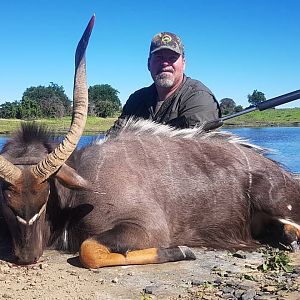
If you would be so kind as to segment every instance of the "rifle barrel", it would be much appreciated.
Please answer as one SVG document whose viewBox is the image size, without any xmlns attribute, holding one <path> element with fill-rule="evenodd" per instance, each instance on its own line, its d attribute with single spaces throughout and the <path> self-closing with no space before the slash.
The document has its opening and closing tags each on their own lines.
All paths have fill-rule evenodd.
<svg viewBox="0 0 300 300">
<path fill-rule="evenodd" d="M 250 107 L 245 109 L 239 112 L 226 116 L 221 118 L 221 121 L 224 121 L 238 116 L 254 111 L 258 109 L 254 106 L 252 106 Z"/>
<path fill-rule="evenodd" d="M 265 101 L 259 103 L 254 106 L 251 106 L 241 111 L 221 118 L 220 121 L 224 121 L 244 114 L 257 110 L 263 111 L 264 110 L 293 101 L 299 99 L 300 99 L 300 90 L 298 90 L 279 96 L 275 97 Z"/>
<path fill-rule="evenodd" d="M 256 105 L 259 110 L 262 111 L 266 109 L 274 107 L 280 105 L 296 100 L 300 98 L 300 90 L 296 90 L 296 91 L 291 92 L 274 98 L 261 102 Z"/>
</svg>

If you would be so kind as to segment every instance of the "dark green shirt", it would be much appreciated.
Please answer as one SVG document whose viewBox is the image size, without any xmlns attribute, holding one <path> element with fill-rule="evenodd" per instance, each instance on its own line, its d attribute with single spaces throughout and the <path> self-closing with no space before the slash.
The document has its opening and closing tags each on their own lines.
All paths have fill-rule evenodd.
<svg viewBox="0 0 300 300">
<path fill-rule="evenodd" d="M 186 128 L 193 127 L 200 124 L 217 120 L 221 117 L 219 105 L 214 95 L 204 84 L 197 80 L 184 76 L 183 82 L 173 94 L 160 105 L 159 109 L 157 109 L 157 103 L 158 96 L 155 84 L 141 89 L 135 92 L 131 95 L 125 104 L 121 115 L 110 130 L 109 133 L 116 131 L 121 127 L 124 120 L 131 116 L 139 118 L 149 119 L 159 123 L 166 124 L 178 128 Z"/>
</svg>

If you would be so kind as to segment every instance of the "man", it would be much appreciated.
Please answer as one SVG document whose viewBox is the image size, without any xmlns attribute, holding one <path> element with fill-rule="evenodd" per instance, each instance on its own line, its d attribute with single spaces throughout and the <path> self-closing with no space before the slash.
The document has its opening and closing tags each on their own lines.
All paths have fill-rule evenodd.
<svg viewBox="0 0 300 300">
<path fill-rule="evenodd" d="M 220 126 L 220 122 L 217 121 L 220 116 L 220 110 L 218 102 L 212 92 L 203 84 L 199 81 L 186 77 L 184 73 L 185 67 L 185 58 L 184 47 L 179 37 L 173 33 L 167 32 L 163 32 L 155 35 L 151 41 L 150 50 L 148 61 L 148 68 L 154 82 L 151 86 L 143 88 L 133 93 L 129 98 L 124 107 L 121 115 L 110 130 L 109 134 L 117 132 L 127 118 L 131 116 L 139 118 L 150 119 L 158 123 L 167 124 L 176 128 L 184 128 L 193 127 L 205 123 L 210 124 L 207 129 Z"/>
</svg>

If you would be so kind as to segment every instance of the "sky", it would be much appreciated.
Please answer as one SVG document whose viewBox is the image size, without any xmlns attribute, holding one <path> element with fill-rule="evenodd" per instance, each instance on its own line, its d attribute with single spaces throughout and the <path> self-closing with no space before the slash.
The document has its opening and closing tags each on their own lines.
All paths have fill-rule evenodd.
<svg viewBox="0 0 300 300">
<path fill-rule="evenodd" d="M 238 105 L 249 106 L 247 96 L 256 89 L 264 93 L 267 99 L 300 89 L 300 23 L 299 19 L 300 1 L 296 0 L 243 0 L 196 0 L 176 1 L 162 0 L 158 1 L 78 0 L 25 0 L 11 0 L 2 2 L 0 13 L 0 34 L 1 38 L 0 51 L 0 103 L 20 100 L 25 90 L 32 86 L 48 86 L 51 82 L 63 86 L 68 97 L 72 99 L 74 68 L 74 55 L 77 44 L 91 16 L 96 14 L 96 21 L 87 52 L 87 63 L 88 85 L 109 84 L 119 91 L 119 97 L 123 105 L 133 91 L 153 83 L 147 67 L 147 61 L 151 39 L 157 32 L 168 31 L 178 34 L 185 44 L 186 60 L 186 75 L 201 81 L 213 91 L 219 101 L 223 98 L 232 98 Z M 278 107 L 300 107 L 300 99 Z"/>
</svg>

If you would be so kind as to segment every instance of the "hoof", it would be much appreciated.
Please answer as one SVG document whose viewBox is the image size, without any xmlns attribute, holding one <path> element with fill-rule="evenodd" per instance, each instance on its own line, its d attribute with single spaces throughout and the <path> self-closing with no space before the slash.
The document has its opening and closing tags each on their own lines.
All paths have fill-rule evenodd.
<svg viewBox="0 0 300 300">
<path fill-rule="evenodd" d="M 298 242 L 297 241 L 293 241 L 290 245 L 292 251 L 294 252 L 298 252 L 300 250 L 300 246 Z"/>
<path fill-rule="evenodd" d="M 181 251 L 184 257 L 184 260 L 196 260 L 196 257 L 192 250 L 189 247 L 185 246 L 178 246 L 178 247 Z"/>
</svg>

